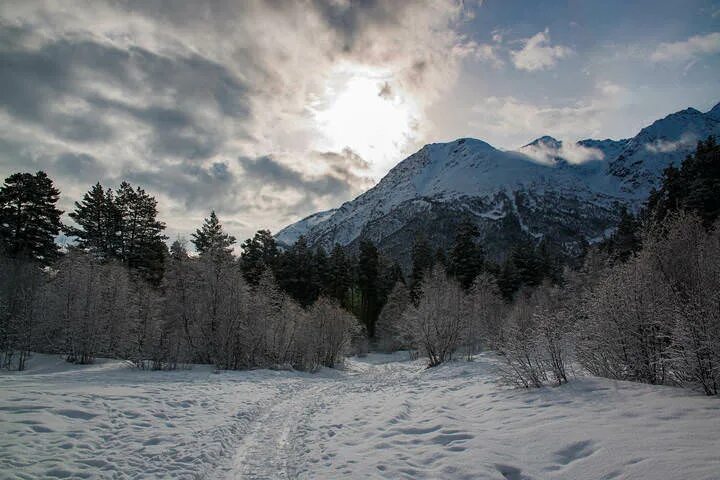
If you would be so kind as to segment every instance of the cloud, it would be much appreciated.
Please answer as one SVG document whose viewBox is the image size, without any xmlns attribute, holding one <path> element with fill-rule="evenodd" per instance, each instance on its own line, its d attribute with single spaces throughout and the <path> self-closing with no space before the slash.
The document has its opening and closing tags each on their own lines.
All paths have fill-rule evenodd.
<svg viewBox="0 0 720 480">
<path fill-rule="evenodd" d="M 513 96 L 498 97 L 490 96 L 475 104 L 472 108 L 474 115 L 470 125 L 492 135 L 509 148 L 515 148 L 519 144 L 539 134 L 549 134 L 561 138 L 585 138 L 597 136 L 605 125 L 607 115 L 615 110 L 627 100 L 628 92 L 624 87 L 610 82 L 597 82 L 593 94 L 570 103 L 557 105 L 549 104 L 540 104 L 524 101 Z"/>
<path fill-rule="evenodd" d="M 644 147 L 647 151 L 654 153 L 669 153 L 674 152 L 680 149 L 685 149 L 694 145 L 697 143 L 698 139 L 697 135 L 685 132 L 677 141 L 671 141 L 663 139 L 658 139 L 650 143 L 645 144 Z"/>
<path fill-rule="evenodd" d="M 0 146 L 12 155 L 0 157 L 0 176 L 22 168 L 42 168 L 55 178 L 70 204 L 97 179 L 112 186 L 121 178 L 141 184 L 159 197 L 161 213 L 173 231 L 190 231 L 211 205 L 226 214 L 226 222 L 249 230 L 233 233 L 241 237 L 260 227 L 276 229 L 319 208 L 330 208 L 367 187 L 369 181 L 363 165 L 368 162 L 349 151 L 318 152 L 314 140 L 320 135 L 308 107 L 323 94 L 339 63 L 385 72 L 377 93 L 384 97 L 412 96 L 421 116 L 457 78 L 463 57 L 460 46 L 471 41 L 458 32 L 458 24 L 471 16 L 459 0 L 419 0 L 410 2 L 325 0 L 301 2 L 220 0 L 212 2 L 182 2 L 169 9 L 158 1 L 97 1 L 89 9 L 83 0 L 68 0 L 61 5 L 50 2 L 0 2 Z M 410 146 L 423 133 L 418 129 L 405 143 Z"/>
<path fill-rule="evenodd" d="M 551 46 L 550 42 L 549 29 L 546 29 L 523 41 L 524 45 L 522 49 L 510 52 L 513 65 L 518 69 L 528 71 L 534 71 L 546 69 L 553 67 L 559 60 L 567 57 L 573 53 L 572 49 L 568 47 L 560 45 Z"/>
<path fill-rule="evenodd" d="M 650 56 L 650 60 L 654 62 L 684 61 L 696 59 L 698 56 L 720 53 L 720 32 L 714 32 L 703 35 L 697 35 L 690 37 L 686 40 L 682 41 L 667 43 L 661 43 Z"/>
<path fill-rule="evenodd" d="M 604 159 L 604 154 L 598 149 L 581 145 L 576 143 L 562 142 L 558 146 L 547 142 L 539 142 L 536 144 L 528 145 L 518 150 L 539 163 L 550 165 L 555 165 L 559 159 L 563 159 L 569 163 L 577 165 L 591 161 Z"/>
</svg>

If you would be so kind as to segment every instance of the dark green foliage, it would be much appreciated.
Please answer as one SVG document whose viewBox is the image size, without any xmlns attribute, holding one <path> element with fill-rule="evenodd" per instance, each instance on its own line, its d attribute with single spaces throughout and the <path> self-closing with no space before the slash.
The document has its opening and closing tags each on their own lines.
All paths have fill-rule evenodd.
<svg viewBox="0 0 720 480">
<path fill-rule="evenodd" d="M 308 246 L 305 237 L 301 236 L 293 246 L 282 255 L 275 274 L 279 287 L 290 295 L 304 307 L 311 305 L 318 297 L 322 287 L 316 261 L 316 257 Z"/>
<path fill-rule="evenodd" d="M 254 285 L 258 285 L 260 280 L 267 269 L 273 269 L 277 264 L 279 255 L 277 245 L 269 230 L 259 230 L 251 239 L 247 239 L 241 246 L 242 251 L 241 256 L 241 268 L 244 277 L 249 284 Z"/>
<path fill-rule="evenodd" d="M 158 212 L 156 199 L 139 187 L 133 188 L 128 182 L 122 182 L 115 196 L 115 204 L 121 219 L 120 237 L 121 245 L 121 259 L 132 269 L 136 270 L 148 281 L 156 285 L 161 281 L 164 269 L 164 263 L 167 252 L 167 248 L 164 242 L 167 238 L 163 233 L 166 225 L 157 219 Z"/>
<path fill-rule="evenodd" d="M 451 250 L 448 268 L 448 274 L 455 277 L 466 291 L 470 288 L 474 280 L 481 272 L 483 268 L 484 252 L 482 248 L 476 241 L 479 235 L 479 231 L 476 225 L 470 220 L 464 220 L 458 226 L 454 244 Z"/>
<path fill-rule="evenodd" d="M 357 281 L 359 290 L 361 297 L 360 302 L 359 319 L 366 327 L 370 337 L 374 336 L 374 327 L 382 305 L 380 300 L 381 288 L 379 276 L 380 272 L 379 255 L 378 250 L 372 242 L 367 240 L 360 241 L 360 251 L 358 259 L 357 276 Z"/>
<path fill-rule="evenodd" d="M 639 251 L 641 247 L 641 241 L 640 230 L 641 224 L 640 220 L 627 210 L 627 206 L 621 206 L 619 215 L 620 219 L 617 229 L 608 239 L 602 242 L 599 246 L 601 250 L 605 251 L 622 262 L 626 262 L 628 258 Z"/>
<path fill-rule="evenodd" d="M 426 272 L 430 270 L 435 263 L 435 259 L 432 247 L 424 236 L 417 236 L 412 251 L 412 268 L 410 278 L 410 284 L 411 296 L 414 302 L 417 301 L 422 280 Z"/>
<path fill-rule="evenodd" d="M 224 232 L 221 224 L 214 210 L 213 210 L 208 218 L 205 219 L 203 224 L 192 236 L 192 242 L 200 256 L 208 256 L 218 258 L 224 258 L 228 259 L 232 257 L 233 246 L 236 241 L 235 237 Z"/>
<path fill-rule="evenodd" d="M 166 225 L 157 219 L 158 212 L 156 199 L 139 187 L 133 188 L 128 182 L 122 182 L 116 193 L 110 189 L 104 190 L 99 183 L 93 186 L 80 202 L 75 202 L 75 210 L 69 214 L 77 226 L 68 226 L 66 230 L 69 236 L 76 237 L 77 247 L 94 255 L 104 261 L 117 260 L 137 272 L 146 280 L 155 285 L 159 284 L 163 276 L 165 259 L 167 255 L 166 237 L 163 233 Z"/>
<path fill-rule="evenodd" d="M 350 309 L 349 291 L 353 284 L 353 260 L 346 255 L 345 251 L 341 246 L 336 244 L 333 249 L 328 259 L 327 278 L 327 282 L 324 289 L 327 295 L 335 299 L 344 307 Z"/>
<path fill-rule="evenodd" d="M 75 202 L 75 210 L 68 215 L 78 226 L 65 226 L 66 234 L 76 237 L 76 246 L 95 255 L 104 260 L 121 259 L 121 240 L 120 233 L 122 220 L 120 212 L 115 203 L 114 194 L 111 189 L 104 190 L 99 182 L 85 194 L 80 202 Z"/>
<path fill-rule="evenodd" d="M 714 136 L 710 136 L 706 141 L 699 141 L 694 155 L 689 155 L 678 168 L 671 166 L 664 171 L 661 188 L 652 192 L 647 203 L 645 215 L 655 221 L 663 220 L 668 213 L 680 210 L 684 210 L 696 214 L 702 219 L 705 226 L 710 227 L 720 214 L 720 148 Z"/>
<path fill-rule="evenodd" d="M 58 247 L 53 239 L 59 234 L 61 226 L 60 219 L 61 211 L 56 208 L 60 191 L 55 188 L 51 179 L 41 170 L 34 175 L 30 173 L 17 173 L 6 178 L 0 190 L 0 248 L 8 255 L 15 257 L 24 257 L 39 261 L 44 264 L 49 264 L 58 254 Z"/>
</svg>

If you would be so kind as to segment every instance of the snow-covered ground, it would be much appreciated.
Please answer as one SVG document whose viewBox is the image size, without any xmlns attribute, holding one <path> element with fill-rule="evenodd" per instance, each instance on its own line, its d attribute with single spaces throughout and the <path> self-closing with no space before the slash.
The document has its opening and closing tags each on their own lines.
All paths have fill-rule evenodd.
<svg viewBox="0 0 720 480">
<path fill-rule="evenodd" d="M 480 355 L 474 362 L 459 362 L 427 370 L 420 361 L 408 361 L 399 356 L 374 355 L 349 361 L 345 371 L 324 370 L 315 374 L 275 371 L 215 372 L 209 366 L 174 372 L 141 372 L 112 360 L 85 367 L 69 366 L 56 356 L 35 355 L 26 373 L 0 374 L 0 478 L 106 478 L 271 479 L 275 478 L 550 479 L 720 479 L 720 401 L 677 389 L 584 377 L 560 388 L 522 391 L 497 386 L 493 357 Z"/>
</svg>

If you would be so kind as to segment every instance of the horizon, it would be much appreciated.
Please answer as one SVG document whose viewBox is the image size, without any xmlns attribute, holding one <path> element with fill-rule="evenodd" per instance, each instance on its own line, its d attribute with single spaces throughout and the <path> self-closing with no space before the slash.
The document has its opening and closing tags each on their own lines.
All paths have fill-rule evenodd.
<svg viewBox="0 0 720 480">
<path fill-rule="evenodd" d="M 627 139 L 654 121 L 689 107 L 706 113 L 718 102 L 720 57 L 720 1 L 609 3 L 578 2 L 570 6 L 559 1 L 530 6 L 517 2 L 432 0 L 405 3 L 318 1 L 301 4 L 244 3 L 191 3 L 170 11 L 155 3 L 97 2 L 93 6 L 9 1 L 0 6 L 0 55 L 2 59 L 0 110 L 0 173 L 3 178 L 16 171 L 46 170 L 62 191 L 61 208 L 67 213 L 95 181 L 114 188 L 124 179 L 156 195 L 169 238 L 188 235 L 215 209 L 229 232 L 241 240 L 264 227 L 274 232 L 314 213 L 336 207 L 374 186 L 391 168 L 424 145 L 473 137 L 502 150 L 516 150 L 545 134 L 567 143 L 585 139 Z"/>
</svg>

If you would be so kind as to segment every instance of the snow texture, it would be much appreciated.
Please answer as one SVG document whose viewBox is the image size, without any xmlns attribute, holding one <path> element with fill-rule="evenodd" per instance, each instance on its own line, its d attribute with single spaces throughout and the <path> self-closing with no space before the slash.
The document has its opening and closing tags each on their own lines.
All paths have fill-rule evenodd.
<svg viewBox="0 0 720 480">
<path fill-rule="evenodd" d="M 345 371 L 323 370 L 316 374 L 277 371 L 217 372 L 206 366 L 175 372 L 148 372 L 135 370 L 118 361 L 103 361 L 88 367 L 70 366 L 56 356 L 34 355 L 26 372 L 0 376 L 0 478 L 73 478 L 286 479 L 290 478 L 525 479 L 644 479 L 653 478 L 716 479 L 720 470 L 720 404 L 717 399 L 700 396 L 684 390 L 581 376 L 563 387 L 519 391 L 497 386 L 494 357 L 480 354 L 473 362 L 457 362 L 426 370 L 422 361 L 409 361 L 401 355 L 370 354 L 367 358 L 349 360 Z"/>
</svg>

